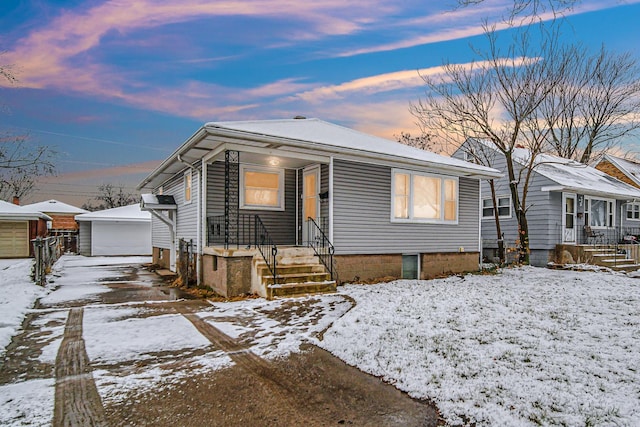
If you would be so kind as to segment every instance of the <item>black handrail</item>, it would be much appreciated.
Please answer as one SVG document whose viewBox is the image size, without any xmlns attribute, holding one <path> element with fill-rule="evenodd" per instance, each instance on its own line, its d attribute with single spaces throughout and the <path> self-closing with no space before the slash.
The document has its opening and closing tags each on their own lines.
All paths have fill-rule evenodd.
<svg viewBox="0 0 640 427">
<path fill-rule="evenodd" d="M 236 250 L 242 247 L 250 248 L 253 245 L 255 233 L 255 215 L 243 214 L 239 214 L 235 221 L 229 221 L 229 225 L 232 230 L 228 233 L 224 233 L 226 224 L 224 215 L 213 216 L 207 217 L 207 244 L 212 245 L 214 244 L 223 245 L 225 249 L 235 246 Z"/>
<path fill-rule="evenodd" d="M 234 232 L 229 233 L 225 233 L 225 215 L 212 216 L 207 218 L 207 245 L 216 244 L 223 245 L 226 250 L 231 246 L 235 246 L 237 250 L 241 247 L 247 248 L 256 247 L 262 256 L 273 278 L 273 284 L 277 284 L 277 264 L 276 257 L 278 249 L 272 238 L 258 215 L 242 214 L 237 216 L 236 221 L 228 221 Z"/>
<path fill-rule="evenodd" d="M 330 273 L 331 280 L 334 280 L 333 256 L 334 252 L 334 247 L 323 231 L 318 225 L 315 220 L 309 217 L 307 220 L 308 242 L 308 246 L 313 248 L 315 253 Z"/>
<path fill-rule="evenodd" d="M 277 285 L 277 260 L 276 258 L 278 249 L 259 216 L 255 214 L 255 225 L 254 230 L 255 232 L 254 241 L 272 275 L 273 280 L 272 284 Z"/>
</svg>

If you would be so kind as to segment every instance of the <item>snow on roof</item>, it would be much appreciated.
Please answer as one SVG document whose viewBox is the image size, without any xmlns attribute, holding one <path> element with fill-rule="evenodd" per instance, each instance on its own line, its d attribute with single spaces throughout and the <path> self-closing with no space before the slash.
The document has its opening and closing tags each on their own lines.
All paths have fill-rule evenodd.
<svg viewBox="0 0 640 427">
<path fill-rule="evenodd" d="M 616 166 L 632 180 L 638 185 L 640 185 L 640 164 L 630 160 L 621 158 L 606 154 L 602 160 L 607 160 Z"/>
<path fill-rule="evenodd" d="M 574 160 L 562 158 L 554 155 L 546 154 L 539 154 L 536 159 L 536 164 L 535 171 L 557 183 L 561 187 L 557 190 L 563 190 L 580 192 L 586 194 L 603 195 L 607 195 L 618 198 L 640 198 L 640 190 L 629 185 L 595 168 L 581 163 Z M 527 162 L 531 155 L 529 150 L 520 148 L 514 149 L 514 159 L 522 163 Z"/>
<path fill-rule="evenodd" d="M 136 204 L 125 206 L 77 215 L 75 219 L 79 221 L 134 221 L 147 222 L 151 221 L 151 213 L 146 211 L 141 211 L 140 205 Z"/>
<path fill-rule="evenodd" d="M 592 167 L 573 160 L 549 154 L 538 154 L 535 160 L 535 172 L 555 182 L 558 186 L 543 187 L 541 191 L 569 191 L 589 195 L 595 195 L 620 199 L 640 199 L 640 190 Z M 524 148 L 513 148 L 513 159 L 523 165 L 528 164 L 531 157 L 531 151 Z M 490 148 L 497 149 L 490 141 L 475 140 Z"/>
<path fill-rule="evenodd" d="M 375 164 L 401 164 L 409 167 L 428 168 L 458 176 L 470 176 L 476 178 L 498 178 L 503 175 L 497 170 L 481 165 L 407 146 L 398 142 L 378 137 L 317 119 L 305 119 L 264 120 L 248 121 L 210 122 L 200 128 L 155 169 L 138 185 L 138 189 L 160 186 L 168 177 L 178 173 L 184 169 L 186 163 L 195 163 L 218 148 L 221 144 L 231 141 L 250 145 L 259 148 L 276 149 L 280 147 L 292 158 L 301 152 L 358 161 L 360 159 Z"/>
<path fill-rule="evenodd" d="M 404 144 L 361 132 L 353 129 L 331 123 L 315 118 L 307 119 L 293 119 L 215 122 L 205 123 L 206 128 L 222 128 L 311 142 L 337 148 L 344 148 L 386 155 L 398 156 L 410 159 L 480 171 L 487 173 L 496 172 L 493 169 L 454 158 L 437 154 L 432 152 L 408 146 Z"/>
<path fill-rule="evenodd" d="M 52 220 L 49 216 L 43 213 L 27 209 L 23 206 L 16 205 L 5 201 L 0 201 L 0 219 L 17 220 L 35 220 L 40 218 L 47 220 Z"/>
<path fill-rule="evenodd" d="M 87 213 L 90 211 L 80 208 L 52 199 L 52 200 L 45 201 L 26 205 L 23 206 L 31 211 L 47 213 L 52 213 L 56 214 L 65 213 L 74 214 Z"/>
</svg>

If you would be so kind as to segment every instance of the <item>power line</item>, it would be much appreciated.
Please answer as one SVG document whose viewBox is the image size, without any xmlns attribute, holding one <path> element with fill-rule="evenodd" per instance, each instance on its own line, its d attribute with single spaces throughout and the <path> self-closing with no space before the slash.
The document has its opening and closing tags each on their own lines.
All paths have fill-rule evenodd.
<svg viewBox="0 0 640 427">
<path fill-rule="evenodd" d="M 17 126 L 13 126 L 14 128 L 48 135 L 61 136 L 61 137 L 74 138 L 84 140 L 104 143 L 122 146 L 131 147 L 142 148 L 149 149 L 169 153 L 171 149 L 155 147 L 155 146 L 142 145 L 138 145 L 133 143 L 127 143 L 123 142 L 104 139 L 81 136 L 43 130 L 23 127 Z"/>
</svg>

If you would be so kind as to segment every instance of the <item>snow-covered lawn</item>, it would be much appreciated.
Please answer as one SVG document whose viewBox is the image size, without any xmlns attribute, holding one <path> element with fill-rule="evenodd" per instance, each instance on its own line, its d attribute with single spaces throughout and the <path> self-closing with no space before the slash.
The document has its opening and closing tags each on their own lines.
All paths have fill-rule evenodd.
<svg viewBox="0 0 640 427">
<path fill-rule="evenodd" d="M 381 377 L 413 396 L 434 401 L 448 422 L 454 424 L 472 422 L 486 426 L 568 425 L 572 426 L 603 425 L 640 426 L 640 280 L 617 273 L 559 271 L 527 267 L 503 270 L 499 275 L 470 275 L 430 281 L 399 281 L 376 285 L 346 285 L 341 291 L 357 300 L 357 306 L 335 322 L 319 345 L 360 369 Z"/>
<path fill-rule="evenodd" d="M 37 285 L 30 279 L 31 269 L 33 263 L 33 259 L 1 259 L 0 265 L 0 358 L 4 354 L 6 346 L 10 343 L 12 337 L 16 334 L 22 323 L 24 317 L 27 311 L 33 304 L 37 298 L 45 294 L 45 288 Z"/>
</svg>

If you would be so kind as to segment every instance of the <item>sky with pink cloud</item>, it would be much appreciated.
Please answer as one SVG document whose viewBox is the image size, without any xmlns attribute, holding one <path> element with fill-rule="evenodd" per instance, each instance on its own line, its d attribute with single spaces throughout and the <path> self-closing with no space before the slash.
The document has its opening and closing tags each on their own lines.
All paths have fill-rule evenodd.
<svg viewBox="0 0 640 427">
<path fill-rule="evenodd" d="M 422 95 L 422 81 L 417 73 L 435 73 L 444 61 L 467 64 L 475 58 L 469 44 L 482 46 L 482 20 L 504 27 L 501 19 L 514 0 L 487 0 L 471 8 L 454 9 L 454 1 L 394 0 L 326 0 L 315 2 L 276 0 L 215 1 L 209 0 L 59 0 L 0 1 L 0 65 L 9 66 L 18 82 L 0 81 L 0 131 L 30 135 L 32 142 L 51 146 L 56 152 L 58 176 L 45 179 L 30 201 L 52 198 L 80 205 L 94 196 L 99 183 L 123 184 L 130 191 L 158 163 L 207 121 L 288 118 L 298 115 L 315 117 L 392 139 L 402 131 L 418 133 L 408 107 Z M 596 50 L 602 46 L 640 58 L 640 0 L 583 0 L 567 14 L 563 35 L 567 42 L 580 42 Z"/>
</svg>

